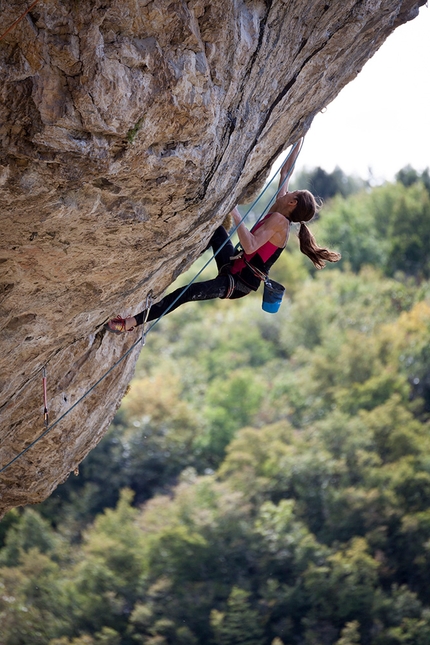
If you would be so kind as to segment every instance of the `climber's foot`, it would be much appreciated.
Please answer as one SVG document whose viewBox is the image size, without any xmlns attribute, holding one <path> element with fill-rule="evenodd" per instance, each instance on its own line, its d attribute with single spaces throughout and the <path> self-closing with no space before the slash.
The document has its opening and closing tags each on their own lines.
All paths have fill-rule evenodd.
<svg viewBox="0 0 430 645">
<path fill-rule="evenodd" d="M 136 321 L 134 317 L 124 318 L 119 316 L 113 319 L 112 319 L 106 323 L 104 327 L 108 331 L 112 333 L 119 334 L 127 332 L 133 331 L 136 326 Z"/>
</svg>

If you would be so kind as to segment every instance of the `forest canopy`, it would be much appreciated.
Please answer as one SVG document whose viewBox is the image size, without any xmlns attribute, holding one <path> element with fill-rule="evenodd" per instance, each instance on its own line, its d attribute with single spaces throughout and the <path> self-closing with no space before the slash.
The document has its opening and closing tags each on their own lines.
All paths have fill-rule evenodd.
<svg viewBox="0 0 430 645">
<path fill-rule="evenodd" d="M 186 305 L 161 321 L 150 335 L 140 357 L 132 384 L 105 438 L 69 480 L 41 505 L 11 511 L 0 523 L 0 632 L 2 645 L 427 645 L 430 641 L 430 423 L 430 352 L 429 175 L 406 168 L 399 172 L 396 181 L 376 188 L 347 181 L 339 170 L 329 182 L 355 187 L 324 196 L 325 204 L 314 227 L 318 241 L 343 252 L 339 265 L 319 273 L 298 251 L 294 238 L 270 275 L 284 284 L 288 293 L 276 317 L 261 311 L 261 292 L 233 302 L 219 301 Z"/>
</svg>

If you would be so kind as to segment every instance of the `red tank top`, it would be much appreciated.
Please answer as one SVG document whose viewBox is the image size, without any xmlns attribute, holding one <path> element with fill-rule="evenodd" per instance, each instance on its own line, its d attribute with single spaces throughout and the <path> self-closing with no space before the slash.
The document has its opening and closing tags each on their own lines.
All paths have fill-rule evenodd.
<svg viewBox="0 0 430 645">
<path fill-rule="evenodd" d="M 232 274 L 238 273 L 246 267 L 245 258 L 251 265 L 254 257 L 258 255 L 264 264 L 281 248 L 268 241 L 252 254 L 246 254 L 244 251 L 242 257 L 234 260 L 230 269 Z M 262 220 L 252 227 L 251 232 L 253 232 L 258 229 L 271 214 L 269 212 Z"/>
</svg>

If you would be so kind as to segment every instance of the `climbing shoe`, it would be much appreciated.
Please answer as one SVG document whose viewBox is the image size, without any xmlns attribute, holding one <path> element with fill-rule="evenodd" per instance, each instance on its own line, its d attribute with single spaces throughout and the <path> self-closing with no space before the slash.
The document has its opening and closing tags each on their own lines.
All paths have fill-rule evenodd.
<svg viewBox="0 0 430 645">
<path fill-rule="evenodd" d="M 119 334 L 133 331 L 136 327 L 126 330 L 126 320 L 119 316 L 115 317 L 117 318 L 112 319 L 105 324 L 104 327 L 106 330 L 112 333 Z"/>
</svg>

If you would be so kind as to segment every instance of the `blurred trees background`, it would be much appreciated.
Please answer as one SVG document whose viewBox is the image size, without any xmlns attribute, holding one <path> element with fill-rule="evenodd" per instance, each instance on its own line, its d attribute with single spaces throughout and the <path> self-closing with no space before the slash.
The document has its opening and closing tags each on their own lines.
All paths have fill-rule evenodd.
<svg viewBox="0 0 430 645">
<path fill-rule="evenodd" d="M 132 385 L 106 437 L 81 465 L 79 477 L 72 476 L 41 505 L 11 511 L 0 523 L 0 642 L 5 645 L 423 645 L 430 644 L 430 348 L 429 174 L 404 168 L 394 182 L 374 188 L 341 172 L 310 171 L 305 181 L 326 203 L 313 227 L 319 243 L 342 250 L 342 262 L 319 273 L 299 251 L 293 238 L 271 274 L 285 284 L 288 295 L 276 317 L 262 312 L 260 293 L 235 302 L 220 301 L 185 305 L 154 328 L 141 355 Z"/>
</svg>

